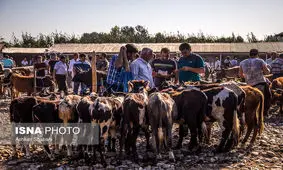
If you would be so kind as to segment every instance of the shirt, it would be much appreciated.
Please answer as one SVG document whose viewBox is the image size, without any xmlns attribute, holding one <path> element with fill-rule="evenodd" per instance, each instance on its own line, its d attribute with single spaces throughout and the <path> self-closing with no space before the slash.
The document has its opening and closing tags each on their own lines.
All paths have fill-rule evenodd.
<svg viewBox="0 0 283 170">
<path fill-rule="evenodd" d="M 232 67 L 237 66 L 238 62 L 238 61 L 234 59 L 230 61 L 231 68 Z"/>
<path fill-rule="evenodd" d="M 270 65 L 271 65 L 271 64 L 274 60 L 271 59 L 273 58 L 268 58 L 266 61 L 267 64 Z"/>
<path fill-rule="evenodd" d="M 84 71 L 88 71 L 91 67 L 90 63 L 86 61 L 82 62 L 80 59 L 79 61 L 75 62 L 73 66 L 73 68 Z"/>
<path fill-rule="evenodd" d="M 22 66 L 27 66 L 29 64 L 28 61 L 23 60 L 22 63 L 21 61 Z"/>
<path fill-rule="evenodd" d="M 62 75 L 66 75 L 67 73 L 67 64 L 62 62 L 63 61 L 60 61 L 56 63 L 54 67 L 55 73 L 55 74 Z"/>
<path fill-rule="evenodd" d="M 107 70 L 109 65 L 109 61 L 108 63 L 107 59 L 99 61 L 96 63 L 97 70 L 102 70 L 100 69 L 105 68 Z"/>
<path fill-rule="evenodd" d="M 151 64 L 153 71 L 162 75 L 171 75 L 177 68 L 176 62 L 170 59 L 163 59 L 165 60 L 159 59 L 154 59 L 151 63 Z M 160 86 L 166 79 L 162 77 L 154 77 L 154 80 L 155 86 Z M 169 79 L 170 81 L 170 78 Z"/>
<path fill-rule="evenodd" d="M 48 63 L 48 64 L 50 68 L 50 72 L 52 75 L 54 68 L 55 64 L 60 61 L 56 60 L 50 60 Z"/>
<path fill-rule="evenodd" d="M 68 71 L 71 72 L 73 71 L 73 67 L 75 63 L 76 63 L 78 59 L 77 60 L 73 59 L 71 59 L 69 63 L 69 67 Z"/>
<path fill-rule="evenodd" d="M 179 59 L 178 64 L 178 69 L 182 68 L 182 67 L 186 66 L 194 68 L 204 68 L 204 62 L 201 56 L 197 54 L 193 53 L 191 53 L 188 57 L 184 57 L 184 56 Z M 193 81 L 191 82 L 200 81 L 200 75 L 197 73 L 196 73 L 189 71 L 184 71 L 180 70 L 179 73 L 179 81 L 182 82 Z"/>
<path fill-rule="evenodd" d="M 2 62 L 4 66 L 4 68 L 12 68 L 14 64 L 14 62 L 10 59 L 4 59 L 0 62 Z"/>
<path fill-rule="evenodd" d="M 274 60 L 271 64 L 271 73 L 274 74 L 278 74 L 283 73 L 283 59 L 282 58 L 278 58 Z"/>
<path fill-rule="evenodd" d="M 116 59 L 117 61 L 118 55 L 114 55 L 111 59 L 109 66 L 109 69 L 108 70 L 106 82 L 111 85 L 114 84 L 120 85 L 121 81 L 120 78 L 121 80 L 121 76 L 122 68 L 117 68 L 116 69 L 115 64 Z"/>
<path fill-rule="evenodd" d="M 221 70 L 221 65 L 220 60 L 218 60 L 215 62 L 214 69 L 217 70 Z"/>
<path fill-rule="evenodd" d="M 252 86 L 256 85 L 257 84 L 265 82 L 265 80 L 263 70 L 263 66 L 267 64 L 264 61 L 264 60 L 257 58 L 249 58 L 244 60 L 240 63 L 240 67 L 242 68 L 244 76 L 246 83 Z"/>
<path fill-rule="evenodd" d="M 133 75 L 133 79 L 136 80 L 142 80 L 149 81 L 150 83 L 150 87 L 153 88 L 154 86 L 154 84 L 152 74 L 152 69 L 149 63 L 147 62 L 143 59 L 139 57 L 131 63 L 130 68 Z"/>
</svg>

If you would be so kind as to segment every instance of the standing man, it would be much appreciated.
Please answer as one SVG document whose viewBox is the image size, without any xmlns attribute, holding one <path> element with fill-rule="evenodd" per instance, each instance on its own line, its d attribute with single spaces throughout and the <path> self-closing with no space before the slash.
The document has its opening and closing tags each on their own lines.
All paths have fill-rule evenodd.
<svg viewBox="0 0 283 170">
<path fill-rule="evenodd" d="M 161 57 L 154 59 L 151 63 L 152 68 L 153 72 L 154 83 L 156 87 L 163 85 L 161 84 L 167 80 L 169 80 L 173 77 L 175 77 L 175 83 L 179 82 L 178 81 L 177 70 L 177 66 L 176 62 L 171 59 L 170 58 L 170 50 L 167 48 L 162 48 L 161 51 Z"/>
<path fill-rule="evenodd" d="M 118 92 L 124 91 L 123 82 L 123 77 L 122 73 L 126 71 L 126 72 L 130 73 L 129 64 L 135 57 L 138 51 L 137 47 L 135 45 L 131 44 L 127 44 L 127 45 L 121 47 L 119 55 L 114 55 L 111 60 L 110 62 L 108 71 L 107 75 L 106 86 L 110 93 L 111 91 L 111 89 L 115 91 L 120 91 Z"/>
<path fill-rule="evenodd" d="M 67 71 L 67 67 L 66 60 L 65 56 L 61 55 L 63 56 L 60 56 L 60 61 L 57 62 L 54 67 L 53 74 L 53 79 L 57 81 L 56 82 L 58 86 L 58 92 L 62 92 L 63 91 L 67 96 L 68 92 L 66 83 Z"/>
<path fill-rule="evenodd" d="M 74 76 L 75 75 L 73 69 L 74 65 L 78 60 L 79 54 L 77 53 L 76 52 L 73 56 L 73 60 L 72 58 L 69 62 L 68 75 L 68 77 L 70 77 L 71 81 Z M 74 88 L 74 84 L 78 82 L 72 82 L 74 83 L 70 83 L 72 84 L 72 88 Z"/>
<path fill-rule="evenodd" d="M 233 67 L 237 66 L 238 64 L 237 58 L 235 56 L 230 62 L 230 66 Z"/>
<path fill-rule="evenodd" d="M 14 64 L 13 60 L 10 59 L 8 55 L 4 55 L 3 59 L 0 61 L 3 63 L 3 67 L 6 68 L 10 68 L 14 67 Z"/>
<path fill-rule="evenodd" d="M 26 57 L 21 61 L 21 66 L 28 66 L 29 64 Z"/>
<path fill-rule="evenodd" d="M 230 61 L 230 57 L 228 55 L 224 61 L 224 66 L 225 68 L 229 68 L 231 64 Z"/>
<path fill-rule="evenodd" d="M 106 57 L 107 57 L 106 53 L 102 53 L 101 55 L 97 55 L 97 58 L 98 60 L 96 64 L 97 70 L 106 71 L 108 70 L 109 64 L 109 63 Z"/>
<path fill-rule="evenodd" d="M 130 66 L 131 71 L 133 75 L 133 79 L 136 80 L 144 80 L 149 82 L 150 84 L 149 83 L 150 88 L 151 88 L 155 87 L 152 75 L 152 69 L 149 63 L 149 62 L 153 57 L 153 53 L 152 49 L 148 48 L 143 48 L 141 52 L 140 57 L 133 61 Z"/>
<path fill-rule="evenodd" d="M 86 55 L 84 54 L 80 54 L 79 57 L 79 61 L 75 62 L 73 66 L 74 75 L 77 75 L 75 74 L 81 71 L 88 71 L 91 67 L 90 63 L 87 61 L 86 60 Z M 87 87 L 86 86 L 84 83 L 76 82 L 74 82 L 74 88 L 73 90 L 74 94 L 78 94 L 78 90 L 80 85 L 81 85 L 81 88 L 80 95 L 83 95 L 84 94 Z"/>
<path fill-rule="evenodd" d="M 191 46 L 187 43 L 182 43 L 179 47 L 180 52 L 181 50 L 182 57 L 179 59 L 178 64 L 179 80 L 180 84 L 182 82 L 192 81 L 193 82 L 200 81 L 200 74 L 204 73 L 204 62 L 201 56 L 197 54 L 191 52 Z"/>
<path fill-rule="evenodd" d="M 264 76 L 264 74 L 269 74 L 269 69 L 266 63 L 261 59 L 257 57 L 259 57 L 259 53 L 257 49 L 251 49 L 250 52 L 250 57 L 240 62 L 239 76 L 243 78 L 245 78 L 245 80 L 248 85 L 253 86 L 259 89 L 264 95 L 264 115 L 267 115 L 270 105 L 271 93 L 268 85 Z"/>
<path fill-rule="evenodd" d="M 221 69 L 221 63 L 218 57 L 216 57 L 216 60 L 214 66 L 214 70 L 220 71 Z"/>
<path fill-rule="evenodd" d="M 271 64 L 271 72 L 273 75 L 273 77 L 271 78 L 275 79 L 279 77 L 283 77 L 283 53 L 279 54 L 279 57 L 274 60 Z"/>
<path fill-rule="evenodd" d="M 278 55 L 277 52 L 271 52 L 271 57 L 266 60 L 266 62 L 270 67 L 272 63 L 272 62 L 276 60 L 274 59 L 276 59 Z"/>
<path fill-rule="evenodd" d="M 58 55 L 54 53 L 52 54 L 51 55 L 49 62 L 48 60 L 49 71 L 52 76 L 54 68 L 54 67 L 57 62 L 58 62 L 57 56 Z"/>
</svg>

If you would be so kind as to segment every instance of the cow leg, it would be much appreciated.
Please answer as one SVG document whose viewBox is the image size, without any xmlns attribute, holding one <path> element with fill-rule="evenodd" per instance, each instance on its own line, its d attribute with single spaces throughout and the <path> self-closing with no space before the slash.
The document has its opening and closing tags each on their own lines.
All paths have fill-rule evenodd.
<svg viewBox="0 0 283 170">
<path fill-rule="evenodd" d="M 152 150 L 149 140 L 150 136 L 149 130 L 149 126 L 147 126 L 143 128 L 144 134 L 145 132 L 146 144 L 146 150 L 148 151 Z"/>
<path fill-rule="evenodd" d="M 102 164 L 104 168 L 105 166 L 106 168 L 107 164 L 105 160 L 104 155 L 102 151 L 102 147 L 104 146 L 104 142 L 103 141 L 103 145 L 99 145 L 98 150 L 98 151 L 100 155 L 101 160 L 101 164 Z"/>
<path fill-rule="evenodd" d="M 216 150 L 216 152 L 223 152 L 223 149 L 228 139 L 231 134 L 231 128 L 227 127 L 224 128 L 226 129 L 222 132 L 222 136 L 221 141 L 219 145 Z"/>
<path fill-rule="evenodd" d="M 72 156 L 72 146 L 69 144 L 66 145 L 67 151 L 67 156 L 70 157 Z"/>
<path fill-rule="evenodd" d="M 205 143 L 209 145 L 210 143 L 210 141 L 211 131 L 213 123 L 207 123 L 207 137 L 205 141 Z"/>
<path fill-rule="evenodd" d="M 197 140 L 197 131 L 196 126 L 193 126 L 193 125 L 188 129 L 190 129 L 191 135 L 191 139 L 189 145 L 189 150 L 192 150 L 198 145 Z"/>
<path fill-rule="evenodd" d="M 160 151 L 160 140 L 158 136 L 158 128 L 156 127 L 152 127 L 152 134 L 153 144 L 157 158 L 157 159 L 161 159 L 162 157 L 159 151 Z"/>
<path fill-rule="evenodd" d="M 185 135 L 185 129 L 183 128 L 185 128 L 183 124 L 179 124 L 179 137 L 177 145 L 175 148 L 176 149 L 180 149 L 182 146 L 183 138 Z"/>
<path fill-rule="evenodd" d="M 169 155 L 169 160 L 173 161 L 174 162 L 175 162 L 175 158 L 174 154 L 172 150 L 172 125 L 169 125 L 167 129 L 167 134 L 166 135 L 168 139 L 168 143 Z"/>
<path fill-rule="evenodd" d="M 259 128 L 258 127 L 254 127 L 253 137 L 252 138 L 248 147 L 248 150 L 251 149 L 253 145 L 258 134 Z"/>
<path fill-rule="evenodd" d="M 133 129 L 132 140 L 131 141 L 132 151 L 134 155 L 134 159 L 137 163 L 138 159 L 138 155 L 136 146 L 136 142 L 139 132 L 139 127 L 134 127 Z"/>
<path fill-rule="evenodd" d="M 49 145 L 43 145 L 44 149 L 48 156 L 50 160 L 54 160 L 55 159 L 51 152 L 49 148 Z"/>
<path fill-rule="evenodd" d="M 30 159 L 31 158 L 31 154 L 29 146 L 29 144 L 24 144 L 25 151 L 25 155 L 27 159 Z"/>
<path fill-rule="evenodd" d="M 247 130 L 247 131 L 245 136 L 242 142 L 242 145 L 244 145 L 247 141 L 252 131 L 252 128 L 249 124 Z"/>
<path fill-rule="evenodd" d="M 108 145 L 110 142 L 110 151 L 112 152 L 116 152 L 116 132 L 115 128 L 111 128 L 109 129 L 110 133 L 110 137 L 111 136 L 109 141 L 107 142 L 109 142 Z"/>
<path fill-rule="evenodd" d="M 121 132 L 119 144 L 120 144 L 120 151 L 118 160 L 121 160 L 122 159 L 122 155 L 125 142 L 125 137 L 127 136 L 126 131 L 126 127 L 124 123 L 123 124 L 123 119 L 121 123 L 121 127 L 120 134 Z"/>
<path fill-rule="evenodd" d="M 280 114 L 283 115 L 283 110 L 282 106 L 283 104 L 281 102 L 280 105 Z"/>
</svg>

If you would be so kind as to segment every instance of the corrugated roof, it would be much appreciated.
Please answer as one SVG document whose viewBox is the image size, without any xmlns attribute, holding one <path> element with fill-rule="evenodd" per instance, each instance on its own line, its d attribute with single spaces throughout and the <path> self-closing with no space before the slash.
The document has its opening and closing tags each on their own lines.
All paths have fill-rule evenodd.
<svg viewBox="0 0 283 170">
<path fill-rule="evenodd" d="M 45 52 L 46 48 L 5 48 L 1 51 L 4 53 L 8 53 L 9 54 L 14 53 L 33 54 L 40 54 Z"/>
<path fill-rule="evenodd" d="M 283 42 L 266 42 L 262 43 L 191 43 L 192 51 L 202 53 L 234 53 L 232 52 L 238 53 L 242 53 L 249 52 L 249 50 L 253 48 L 257 48 L 261 52 L 279 51 L 283 51 Z M 49 51 L 54 51 L 62 53 L 74 53 L 78 52 L 83 53 L 89 53 L 93 51 L 99 52 L 114 53 L 119 53 L 120 47 L 125 44 L 112 43 L 107 44 L 56 44 L 49 48 Z M 171 52 L 179 52 L 179 47 L 180 43 L 149 43 L 145 44 L 135 44 L 140 51 L 144 47 L 152 48 L 154 52 L 160 52 L 161 48 L 165 47 L 169 48 Z"/>
</svg>

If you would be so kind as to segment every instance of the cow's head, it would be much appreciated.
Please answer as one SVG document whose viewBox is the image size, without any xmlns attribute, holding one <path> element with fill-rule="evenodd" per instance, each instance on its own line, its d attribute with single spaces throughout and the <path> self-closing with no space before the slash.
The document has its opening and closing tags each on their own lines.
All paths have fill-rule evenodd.
<svg viewBox="0 0 283 170">
<path fill-rule="evenodd" d="M 283 101 L 283 89 L 273 89 L 271 90 L 272 94 L 272 98 L 271 103 L 274 104 L 278 101 Z"/>
<path fill-rule="evenodd" d="M 131 80 L 133 81 L 129 81 L 128 84 L 128 91 L 131 93 L 140 93 L 146 91 L 150 89 L 149 86 L 149 81 L 141 80 Z"/>
<path fill-rule="evenodd" d="M 172 81 L 164 81 L 159 87 L 159 88 L 157 89 L 162 90 L 170 88 L 176 89 L 180 86 L 174 84 Z"/>
</svg>

